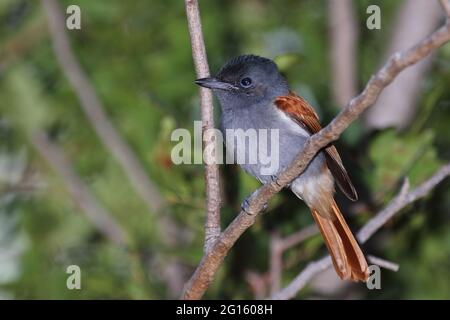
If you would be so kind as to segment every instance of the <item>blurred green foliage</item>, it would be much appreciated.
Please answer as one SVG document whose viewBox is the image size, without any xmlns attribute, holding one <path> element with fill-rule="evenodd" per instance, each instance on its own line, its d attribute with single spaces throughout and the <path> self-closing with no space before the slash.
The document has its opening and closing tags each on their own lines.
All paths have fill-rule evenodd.
<svg viewBox="0 0 450 320">
<path fill-rule="evenodd" d="M 162 243 L 154 212 L 150 212 L 131 186 L 119 165 L 100 141 L 81 110 L 78 100 L 56 61 L 45 25 L 45 15 L 38 1 L 0 0 L 0 298 L 24 298 L 101 299 L 106 298 L 151 299 L 168 297 L 167 287 L 161 276 L 163 266 L 154 258 L 156 253 L 162 252 L 181 261 L 188 276 L 200 259 L 203 245 L 204 195 L 203 167 L 199 165 L 174 166 L 170 160 L 172 130 L 181 127 L 193 130 L 193 121 L 200 118 L 197 89 L 193 83 L 195 76 L 182 1 L 147 0 L 61 1 L 65 5 L 78 4 L 82 11 L 82 31 L 68 31 L 77 58 L 88 74 L 111 120 L 136 153 L 170 207 L 171 216 L 186 232 L 185 240 L 175 248 L 168 248 Z M 339 111 L 331 102 L 327 5 L 326 1 L 306 0 L 233 1 L 201 1 L 201 13 L 210 66 L 213 73 L 230 57 L 244 53 L 253 53 L 274 58 L 294 89 L 314 104 L 324 124 Z M 354 228 L 358 228 L 394 196 L 402 179 L 407 176 L 414 187 L 450 159 L 450 48 L 448 44 L 436 55 L 419 103 L 419 111 L 409 127 L 401 132 L 390 130 L 367 133 L 360 121 L 352 125 L 337 144 L 361 195 L 359 208 L 338 196 L 343 210 L 351 213 L 348 218 Z M 450 185 L 447 180 L 426 198 L 407 208 L 369 242 L 365 250 L 400 263 L 400 272 L 383 271 L 382 290 L 369 292 L 362 286 L 355 288 L 361 298 L 450 298 Z M 233 248 L 207 294 L 206 298 L 252 298 L 253 294 L 245 278 L 249 271 L 267 273 L 270 235 L 273 231 L 288 235 L 312 223 L 307 207 L 286 191 L 272 199 L 269 209 Z M 66 155 L 91 192 L 132 237 L 130 248 L 121 249 L 108 242 L 88 221 L 68 193 L 62 180 L 35 151 L 27 136 L 36 129 L 45 130 Z M 361 88 L 377 68 L 389 37 L 398 1 L 355 1 L 360 32 L 358 50 L 358 84 Z M 244 198 L 258 186 L 257 182 L 234 166 L 221 167 L 224 196 L 223 225 L 232 220 Z M 285 253 L 286 268 L 282 284 L 287 284 L 308 262 L 324 253 L 323 241 L 317 236 Z M 364 28 L 368 4 L 379 4 L 383 11 L 382 30 L 371 31 Z M 82 290 L 67 290 L 66 266 L 78 264 L 82 271 Z M 311 290 L 299 294 L 300 298 L 309 297 Z"/>
<path fill-rule="evenodd" d="M 437 171 L 441 164 L 437 157 L 436 151 L 433 145 L 434 135 L 433 131 L 430 129 L 417 134 L 398 134 L 393 130 L 388 130 L 375 136 L 371 143 L 369 151 L 369 157 L 374 166 L 373 172 L 367 179 L 372 191 L 375 195 L 380 197 L 394 188 L 398 183 L 401 178 L 407 175 L 410 181 L 411 186 L 415 186 Z"/>
</svg>

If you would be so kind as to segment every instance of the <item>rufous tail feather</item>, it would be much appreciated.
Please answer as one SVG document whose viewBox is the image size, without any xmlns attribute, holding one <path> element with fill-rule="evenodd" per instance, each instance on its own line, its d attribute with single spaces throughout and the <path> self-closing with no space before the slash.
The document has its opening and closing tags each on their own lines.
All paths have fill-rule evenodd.
<svg viewBox="0 0 450 320">
<path fill-rule="evenodd" d="M 315 208 L 311 208 L 312 214 L 324 239 L 331 256 L 335 270 L 341 279 L 350 279 L 354 281 L 366 281 L 369 276 L 368 266 L 365 257 L 347 224 L 335 201 L 333 199 L 330 211 L 326 214 L 320 214 Z"/>
</svg>

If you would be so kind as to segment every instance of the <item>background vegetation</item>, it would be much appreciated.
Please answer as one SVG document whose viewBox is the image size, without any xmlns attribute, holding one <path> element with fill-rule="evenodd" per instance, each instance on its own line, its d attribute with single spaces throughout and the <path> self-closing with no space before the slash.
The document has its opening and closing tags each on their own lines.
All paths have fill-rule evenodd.
<svg viewBox="0 0 450 320">
<path fill-rule="evenodd" d="M 112 122 L 137 155 L 169 207 L 164 212 L 174 220 L 182 232 L 182 240 L 175 246 L 167 246 L 162 239 L 157 213 L 150 211 L 131 186 L 122 169 L 100 141 L 80 108 L 80 102 L 63 74 L 54 54 L 40 1 L 0 0 L 0 297 L 30 299 L 73 299 L 104 298 L 151 299 L 171 297 L 164 279 L 164 263 L 155 258 L 160 254 L 177 259 L 187 278 L 201 257 L 203 245 L 204 199 L 203 167 L 199 165 L 173 165 L 170 160 L 172 130 L 181 127 L 193 130 L 193 121 L 199 119 L 198 89 L 193 82 L 195 78 L 183 2 L 159 0 L 60 1 L 63 5 L 78 4 L 82 11 L 82 30 L 68 32 L 77 58 L 89 76 Z M 253 53 L 275 58 L 294 90 L 304 96 L 316 107 L 324 124 L 340 110 L 331 97 L 327 4 L 325 0 L 201 1 L 202 19 L 210 66 L 214 73 L 230 57 L 244 53 Z M 336 196 L 353 229 L 359 227 L 392 198 L 404 176 L 408 176 L 413 187 L 432 174 L 441 164 L 450 161 L 450 48 L 449 44 L 439 50 L 423 83 L 417 113 L 405 129 L 366 130 L 362 121 L 352 125 L 339 142 L 338 147 L 360 194 L 360 201 L 352 204 L 340 195 Z M 364 285 L 346 285 L 324 293 L 315 282 L 297 297 L 422 298 L 450 298 L 450 181 L 445 181 L 429 196 L 406 209 L 364 246 L 366 251 L 401 264 L 398 272 L 382 271 L 382 290 L 368 291 Z M 253 298 L 255 293 L 248 282 L 250 274 L 263 278 L 268 269 L 270 236 L 274 231 L 286 236 L 313 223 L 307 207 L 288 192 L 282 192 L 272 201 L 268 211 L 236 244 L 207 294 L 206 298 Z M 29 133 L 43 129 L 70 160 L 74 169 L 98 201 L 124 229 L 130 238 L 130 245 L 125 249 L 110 242 L 92 225 L 69 193 L 63 180 L 36 151 Z M 358 87 L 362 87 L 381 63 L 400 1 L 354 1 L 359 33 L 357 52 Z M 259 183 L 234 166 L 222 166 L 224 224 L 229 222 L 239 210 L 240 203 Z M 287 284 L 309 261 L 326 253 L 319 235 L 286 252 L 283 284 Z M 373 31 L 365 29 L 366 9 L 369 4 L 378 4 L 382 11 L 382 29 Z M 82 290 L 68 290 L 66 268 L 72 264 L 79 265 L 82 271 Z"/>
</svg>

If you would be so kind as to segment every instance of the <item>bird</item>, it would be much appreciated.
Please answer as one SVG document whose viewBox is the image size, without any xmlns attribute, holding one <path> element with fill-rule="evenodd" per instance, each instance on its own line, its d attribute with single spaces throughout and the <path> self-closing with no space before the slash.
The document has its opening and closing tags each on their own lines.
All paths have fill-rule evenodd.
<svg viewBox="0 0 450 320">
<path fill-rule="evenodd" d="M 245 132 L 249 130 L 278 130 L 278 141 L 266 145 L 267 152 L 278 152 L 278 167 L 268 170 L 261 161 L 240 161 L 239 165 L 248 173 L 255 177 L 262 183 L 272 182 L 280 172 L 286 169 L 303 149 L 308 138 L 322 129 L 319 118 L 313 107 L 304 99 L 292 91 L 273 60 L 259 56 L 249 54 L 233 58 L 226 63 L 215 76 L 194 80 L 197 85 L 211 89 L 218 100 L 221 108 L 220 129 L 227 132 L 224 136 L 227 153 L 232 152 L 235 162 L 239 152 L 237 148 L 240 137 L 231 135 L 228 132 Z M 355 188 L 334 145 L 329 145 L 317 153 L 306 169 L 287 186 L 295 195 L 306 203 L 322 235 L 337 274 L 342 280 L 367 281 L 369 274 L 367 261 L 359 245 L 346 222 L 334 198 L 335 182 L 343 193 L 351 200 L 356 201 L 358 196 Z M 247 160 L 250 153 L 257 152 L 258 144 L 244 141 L 246 147 L 244 151 Z"/>
</svg>

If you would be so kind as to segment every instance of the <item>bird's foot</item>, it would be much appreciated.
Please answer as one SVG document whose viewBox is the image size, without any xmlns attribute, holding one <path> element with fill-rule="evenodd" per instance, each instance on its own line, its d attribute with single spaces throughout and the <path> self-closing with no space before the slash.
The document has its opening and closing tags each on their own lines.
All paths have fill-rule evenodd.
<svg viewBox="0 0 450 320">
<path fill-rule="evenodd" d="M 279 184 L 277 175 L 272 175 L 270 176 L 270 180 L 273 184 L 274 182 L 277 186 L 281 187 L 281 185 Z"/>
<path fill-rule="evenodd" d="M 259 190 L 261 189 L 258 189 L 255 191 L 242 202 L 241 207 L 242 211 L 243 211 L 249 215 L 255 215 L 259 213 L 261 211 L 256 210 L 253 208 L 251 206 L 252 201 L 258 197 L 261 191 Z M 268 206 L 268 204 L 266 201 L 263 205 L 261 212 L 266 210 Z"/>
</svg>

